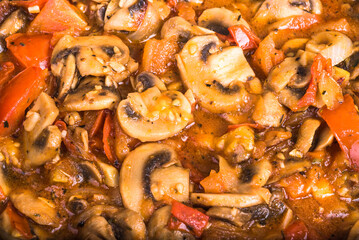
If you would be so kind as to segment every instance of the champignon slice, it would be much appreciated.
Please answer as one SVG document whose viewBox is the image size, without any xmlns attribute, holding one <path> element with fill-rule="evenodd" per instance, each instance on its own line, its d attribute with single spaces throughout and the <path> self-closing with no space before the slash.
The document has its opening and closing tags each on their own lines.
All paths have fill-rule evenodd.
<svg viewBox="0 0 359 240">
<path fill-rule="evenodd" d="M 34 167 L 39 166 L 52 159 L 59 154 L 59 151 L 61 143 L 61 131 L 55 126 L 49 126 L 54 122 L 58 115 L 59 111 L 55 104 L 54 100 L 50 96 L 45 93 L 41 93 L 39 97 L 36 100 L 33 107 L 28 111 L 24 125 L 25 130 L 24 139 L 26 156 L 25 167 Z"/>
<path fill-rule="evenodd" d="M 154 187 L 151 187 L 152 183 L 151 175 L 158 169 L 171 167 L 169 166 L 174 165 L 181 166 L 177 160 L 175 152 L 168 146 L 163 144 L 149 143 L 141 146 L 130 152 L 124 161 L 120 173 L 120 190 L 124 206 L 141 214 L 142 204 L 145 198 L 153 199 L 155 194 L 153 193 Z M 186 178 L 181 178 L 176 184 L 175 180 L 171 181 L 175 187 L 181 184 L 183 188 L 188 187 L 189 181 L 188 172 Z M 180 201 L 184 199 L 180 194 L 173 194 L 172 197 L 177 200 Z M 157 190 L 158 192 L 162 191 L 160 185 L 156 185 L 158 186 Z M 186 191 L 188 195 L 188 190 L 186 190 Z"/>
<path fill-rule="evenodd" d="M 315 151 L 319 151 L 322 150 L 328 146 L 331 145 L 334 139 L 334 134 L 333 134 L 328 126 L 325 127 L 325 128 L 320 131 L 319 136 L 318 135 L 319 140 L 316 146 Z"/>
<path fill-rule="evenodd" d="M 235 111 L 241 108 L 248 100 L 249 96 L 243 85 L 247 80 L 253 79 L 255 75 L 248 63 L 240 47 L 224 47 L 215 35 L 208 35 L 195 37 L 187 42 L 180 53 L 176 55 L 177 64 L 180 70 L 182 79 L 189 89 L 191 89 L 201 105 L 212 112 L 219 113 Z"/>
<path fill-rule="evenodd" d="M 194 25 L 190 23 L 181 17 L 177 16 L 171 18 L 164 23 L 162 28 L 161 31 L 161 38 L 164 39 L 173 39 L 178 40 L 183 43 L 185 43 L 191 38 L 194 36 L 209 34 L 215 33 L 211 30 Z"/>
<path fill-rule="evenodd" d="M 254 163 L 243 167 L 242 170 L 240 178 L 243 184 L 247 184 L 251 186 L 254 186 L 261 187 L 265 185 L 272 174 L 272 166 L 268 158 L 262 158 L 261 160 L 257 161 Z"/>
<path fill-rule="evenodd" d="M 134 82 L 133 80 L 131 83 L 134 89 L 140 93 L 145 91 L 148 89 L 156 86 L 160 91 L 164 91 L 167 90 L 167 89 L 163 81 L 160 80 L 157 76 L 152 73 L 148 72 L 143 72 L 139 74 L 138 74 Z"/>
<path fill-rule="evenodd" d="M 198 19 L 198 25 L 202 27 L 207 28 L 213 31 L 223 35 L 229 35 L 228 27 L 229 29 L 229 27 L 242 24 L 248 28 L 250 28 L 247 22 L 241 17 L 241 13 L 237 11 L 238 12 L 233 12 L 223 7 L 221 8 L 214 8 L 206 9 L 201 15 Z"/>
<path fill-rule="evenodd" d="M 359 220 L 355 222 L 355 223 L 350 230 L 349 234 L 347 238 L 347 240 L 354 240 L 358 239 L 359 235 Z"/>
<path fill-rule="evenodd" d="M 252 117 L 255 122 L 264 126 L 273 127 L 279 127 L 286 115 L 286 111 L 284 107 L 280 104 L 275 95 L 271 92 L 268 92 L 262 96 L 258 101 L 254 110 Z"/>
<path fill-rule="evenodd" d="M 240 227 L 247 223 L 247 222 L 251 220 L 252 215 L 248 213 L 244 212 L 237 208 L 221 207 L 212 207 L 205 213 L 210 217 L 219 219 L 227 221 L 236 226 Z"/>
<path fill-rule="evenodd" d="M 306 14 L 310 13 L 317 14 L 321 14 L 322 10 L 322 5 L 320 0 L 265 0 L 262 4 L 256 13 L 253 19 L 254 23 L 266 24 L 274 22 L 281 19 L 293 16 Z"/>
<path fill-rule="evenodd" d="M 11 201 L 16 209 L 26 216 L 30 218 L 35 222 L 41 225 L 45 225 L 53 227 L 58 227 L 60 224 L 60 220 L 54 205 L 51 200 L 49 200 L 35 196 L 35 194 L 29 190 L 20 189 L 11 193 L 10 196 Z"/>
<path fill-rule="evenodd" d="M 109 187 L 118 187 L 119 183 L 119 175 L 118 170 L 114 167 L 108 164 L 99 161 L 95 163 L 97 164 L 97 165 L 102 172 L 103 174 L 104 183 Z"/>
<path fill-rule="evenodd" d="M 111 206 L 105 205 L 98 205 L 87 209 L 75 219 L 75 226 L 79 226 L 79 223 L 84 223 L 84 226 L 79 229 L 80 236 L 91 236 L 96 238 L 88 238 L 91 239 L 119 239 L 142 240 L 146 239 L 146 227 L 141 216 L 132 210 L 119 208 Z"/>
<path fill-rule="evenodd" d="M 129 93 L 127 99 L 121 101 L 117 109 L 117 117 L 123 130 L 130 136 L 139 139 L 143 142 L 161 140 L 172 136 L 180 132 L 192 120 L 191 105 L 186 97 L 181 92 L 175 91 L 166 91 L 161 93 L 157 87 L 152 87 L 141 93 Z"/>
<path fill-rule="evenodd" d="M 121 39 L 115 36 L 93 36 L 79 37 L 75 38 L 71 36 L 67 35 L 59 40 L 53 51 L 51 61 L 51 66 L 52 72 L 56 77 L 60 79 L 59 98 L 62 98 L 70 89 L 74 89 L 76 86 L 78 78 L 88 76 L 107 76 L 112 80 L 118 82 L 126 78 L 133 72 L 137 70 L 138 64 L 129 56 L 129 48 L 123 43 Z"/>
<path fill-rule="evenodd" d="M 0 26 L 0 37 L 6 37 L 10 35 L 14 34 L 23 28 L 24 28 L 27 21 L 27 18 L 24 12 L 20 9 L 18 9 L 10 14 Z"/>
<path fill-rule="evenodd" d="M 295 157 L 301 158 L 309 151 L 312 146 L 315 134 L 321 123 L 320 120 L 315 119 L 311 118 L 307 118 L 303 123 L 299 130 L 299 135 L 296 143 L 293 150 L 289 153 L 290 156 Z"/>
<path fill-rule="evenodd" d="M 327 31 L 321 32 L 312 35 L 311 40 L 308 41 L 306 45 L 306 51 L 312 52 L 317 54 L 318 53 L 322 54 L 326 58 L 331 58 L 333 66 L 341 62 L 347 58 L 352 54 L 353 48 L 353 44 L 350 38 L 342 33 L 333 31 Z"/>
<path fill-rule="evenodd" d="M 171 206 L 165 206 L 155 211 L 150 220 L 148 224 L 148 235 L 150 240 L 166 240 L 164 239 L 179 240 L 186 239 L 190 240 L 195 239 L 192 235 L 184 232 L 173 230 L 169 230 L 167 226 L 171 215 Z"/>
<path fill-rule="evenodd" d="M 118 93 L 115 88 L 106 86 L 104 84 L 104 79 L 97 77 L 87 77 L 81 81 L 77 89 L 66 96 L 63 102 L 62 107 L 62 111 L 87 111 L 92 110 L 111 109 L 119 102 L 120 98 Z"/>
<path fill-rule="evenodd" d="M 159 14 L 157 10 L 152 3 L 144 0 L 138 0 L 137 2 L 127 8 L 128 4 L 122 4 L 127 7 L 120 7 L 116 9 L 112 8 L 106 13 L 104 29 L 106 31 L 120 31 L 132 32 L 128 36 L 129 40 L 136 41 L 144 40 L 152 35 L 157 32 L 160 27 L 161 23 L 161 19 Z"/>
<path fill-rule="evenodd" d="M 227 207 L 234 207 L 241 208 L 253 206 L 260 204 L 265 203 L 264 199 L 259 195 L 257 194 L 234 194 L 228 193 L 220 194 L 198 193 L 191 193 L 190 198 L 192 203 L 195 204 L 203 205 L 208 207 L 212 206 Z"/>
</svg>

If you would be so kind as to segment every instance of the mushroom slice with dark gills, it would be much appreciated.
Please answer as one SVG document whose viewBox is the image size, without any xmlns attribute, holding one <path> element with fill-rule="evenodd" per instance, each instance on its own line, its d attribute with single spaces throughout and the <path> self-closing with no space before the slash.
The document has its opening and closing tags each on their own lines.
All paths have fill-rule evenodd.
<svg viewBox="0 0 359 240">
<path fill-rule="evenodd" d="M 117 109 L 117 117 L 122 128 L 129 136 L 139 139 L 143 142 L 150 141 L 158 141 L 172 136 L 180 132 L 192 120 L 191 105 L 186 97 L 181 92 L 175 91 L 167 91 L 161 92 L 156 86 L 150 88 L 145 91 L 140 93 L 136 92 L 128 94 L 127 99 L 121 101 Z"/>
<path fill-rule="evenodd" d="M 4 37 L 4 38 L 10 35 L 14 34 L 20 30 L 25 27 L 27 21 L 27 17 L 23 10 L 19 9 L 10 14 L 0 26 L 0 37 Z"/>
<path fill-rule="evenodd" d="M 24 125 L 25 130 L 24 135 L 25 152 L 26 152 L 25 168 L 33 167 L 37 167 L 54 158 L 58 155 L 61 143 L 61 132 L 56 126 L 52 126 L 58 115 L 59 111 L 55 104 L 54 100 L 50 96 L 42 92 L 35 102 L 34 106 L 28 111 Z"/>
<path fill-rule="evenodd" d="M 89 76 L 82 80 L 77 88 L 72 92 L 67 95 L 64 100 L 62 106 L 62 111 L 87 111 L 92 110 L 111 109 L 119 102 L 120 98 L 118 93 L 116 89 L 112 86 L 110 87 L 105 85 L 105 79 L 100 77 L 95 77 Z"/>
<path fill-rule="evenodd" d="M 110 3 L 105 15 L 105 21 L 104 30 L 108 32 L 118 31 L 121 32 L 129 32 L 128 38 L 133 41 L 139 41 L 147 39 L 158 31 L 161 25 L 161 18 L 158 11 L 150 1 L 144 0 L 139 0 L 133 3 L 133 1 L 128 1 L 112 0 Z M 124 4 L 120 3 L 127 2 Z M 129 4 L 134 3 L 131 5 Z"/>
<path fill-rule="evenodd" d="M 241 24 L 247 27 L 248 28 L 250 28 L 247 22 L 241 17 L 241 13 L 239 11 L 233 12 L 223 7 L 221 8 L 213 8 L 205 10 L 198 19 L 198 24 L 199 26 L 207 28 L 213 31 L 223 35 L 229 35 L 229 33 L 228 28 L 232 26 Z"/>
<path fill-rule="evenodd" d="M 113 81 L 118 82 L 122 81 L 138 68 L 138 64 L 131 58 L 129 48 L 123 43 L 121 39 L 115 36 L 93 36 L 79 37 L 75 38 L 69 35 L 66 35 L 57 42 L 52 54 L 51 65 L 52 73 L 60 80 L 58 97 L 63 98 L 69 90 L 76 88 L 79 78 L 87 76 L 100 76 L 107 77 L 108 81 L 107 85 L 111 85 Z"/>
<path fill-rule="evenodd" d="M 293 16 L 306 14 L 310 13 L 315 14 L 322 14 L 322 4 L 320 0 L 265 0 L 262 4 L 254 16 L 253 23 L 257 23 L 264 24 L 272 23 L 285 18 Z"/>
<path fill-rule="evenodd" d="M 189 195 L 189 170 L 182 168 L 173 149 L 167 145 L 154 143 L 150 143 L 148 144 L 142 145 L 131 152 L 129 154 L 124 161 L 120 173 L 120 190 L 124 206 L 129 209 L 133 210 L 143 215 L 143 209 L 142 209 L 144 201 L 160 200 L 165 195 L 178 201 L 184 202 L 188 201 Z"/>
<path fill-rule="evenodd" d="M 192 235 L 178 230 L 172 230 L 168 229 L 168 223 L 171 216 L 171 206 L 165 206 L 155 211 L 150 220 L 148 224 L 148 233 L 149 239 L 154 240 L 182 240 L 184 239 L 191 240 L 196 238 Z"/>
<path fill-rule="evenodd" d="M 79 230 L 77 239 L 86 240 L 97 240 L 101 239 L 108 240 L 124 239 L 135 240 L 142 240 L 146 239 L 146 226 L 141 216 L 132 210 L 120 208 L 108 205 L 97 205 L 87 209 L 77 217 L 74 222 L 75 226 Z"/>
<path fill-rule="evenodd" d="M 177 64 L 184 82 L 187 87 L 192 90 L 195 97 L 201 105 L 212 112 L 219 113 L 234 111 L 238 110 L 249 101 L 249 95 L 244 86 L 245 82 L 254 78 L 255 74 L 248 63 L 241 48 L 233 46 L 229 47 L 222 45 L 219 39 L 214 35 L 207 35 L 205 36 L 198 36 L 193 38 L 187 42 L 180 53 L 176 55 Z"/>
<path fill-rule="evenodd" d="M 141 93 L 142 92 L 146 91 L 148 89 L 156 86 L 160 91 L 164 91 L 167 90 L 166 85 L 155 75 L 149 72 L 143 72 L 139 74 L 138 74 L 136 78 L 132 80 L 131 78 L 131 81 L 132 87 L 137 91 Z"/>
</svg>

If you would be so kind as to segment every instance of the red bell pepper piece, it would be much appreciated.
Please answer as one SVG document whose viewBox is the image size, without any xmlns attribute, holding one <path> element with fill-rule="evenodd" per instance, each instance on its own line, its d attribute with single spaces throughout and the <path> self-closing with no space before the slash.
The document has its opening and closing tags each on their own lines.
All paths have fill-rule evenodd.
<svg viewBox="0 0 359 240">
<path fill-rule="evenodd" d="M 13 5 L 14 5 L 22 7 L 29 8 L 27 7 L 39 6 L 40 10 L 43 7 L 48 0 L 13 0 L 9 2 Z"/>
<path fill-rule="evenodd" d="M 11 62 L 3 62 L 5 63 L 1 63 L 0 68 L 0 86 L 1 86 L 9 81 L 11 77 L 11 74 L 14 72 L 15 68 L 14 64 Z"/>
<path fill-rule="evenodd" d="M 10 202 L 7 206 L 6 211 L 10 219 L 11 224 L 13 228 L 14 228 L 26 239 L 31 239 L 34 237 L 32 233 L 31 232 L 30 226 L 28 220 L 24 217 L 19 215 L 16 211 L 16 210 Z"/>
<path fill-rule="evenodd" d="M 327 59 L 320 54 L 318 54 L 314 59 L 313 63 L 311 67 L 311 79 L 307 90 L 303 97 L 298 101 L 297 105 L 296 110 L 298 110 L 304 107 L 309 106 L 315 103 L 318 85 L 318 79 L 326 77 L 330 77 L 332 74 L 332 68 L 331 59 Z"/>
<path fill-rule="evenodd" d="M 17 75 L 6 85 L 1 89 L 0 96 L 0 136 L 4 136 L 9 134 L 17 128 L 20 124 L 24 117 L 26 108 L 37 98 L 42 91 L 46 84 L 45 79 L 48 73 L 47 69 L 43 70 L 37 67 L 29 67 Z"/>
<path fill-rule="evenodd" d="M 240 25 L 232 26 L 228 28 L 229 31 L 234 40 L 235 40 L 236 44 L 244 50 L 257 49 L 261 40 L 249 29 L 243 25 L 241 23 Z"/>
<path fill-rule="evenodd" d="M 103 146 L 105 154 L 108 159 L 111 163 L 114 163 L 115 161 L 115 157 L 113 153 L 112 144 L 112 138 L 111 134 L 113 130 L 113 122 L 111 112 L 107 111 L 106 114 L 105 121 L 104 119 L 103 134 Z"/>
<path fill-rule="evenodd" d="M 307 228 L 303 222 L 299 220 L 294 222 L 286 228 L 283 232 L 283 233 L 285 240 L 304 240 L 308 239 L 308 236 L 309 232 Z"/>
<path fill-rule="evenodd" d="M 319 113 L 321 117 L 325 120 L 331 130 L 334 134 L 341 148 L 351 163 L 353 168 L 359 171 L 359 116 L 356 107 L 352 98 L 350 95 L 344 95 L 344 102 L 334 109 L 330 110 L 326 108 L 322 109 Z"/>
<path fill-rule="evenodd" d="M 172 208 L 171 212 L 173 216 L 184 223 L 192 229 L 193 229 L 194 233 L 196 237 L 200 237 L 202 234 L 207 225 L 209 220 L 209 216 L 197 210 L 187 206 L 179 202 L 173 200 L 172 204 Z"/>
<path fill-rule="evenodd" d="M 51 54 L 51 46 L 50 44 L 52 36 L 50 35 L 39 34 L 35 35 L 31 35 L 20 33 L 17 34 L 13 34 L 7 38 L 6 37 L 7 47 L 15 57 L 23 66 L 28 67 L 33 66 L 37 66 L 43 69 L 47 68 L 49 65 Z"/>
</svg>

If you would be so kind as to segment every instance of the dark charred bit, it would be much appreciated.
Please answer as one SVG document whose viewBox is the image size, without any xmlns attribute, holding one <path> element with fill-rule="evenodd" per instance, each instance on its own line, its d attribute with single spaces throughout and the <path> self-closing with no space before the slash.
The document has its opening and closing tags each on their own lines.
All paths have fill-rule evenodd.
<svg viewBox="0 0 359 240">
<path fill-rule="evenodd" d="M 221 83 L 215 80 L 213 80 L 213 86 L 220 90 L 222 93 L 229 94 L 229 95 L 232 94 L 237 93 L 240 89 L 241 88 L 237 85 L 235 85 L 228 87 L 223 86 Z"/>
<path fill-rule="evenodd" d="M 256 173 L 254 168 L 249 165 L 246 166 L 245 165 L 242 171 L 241 179 L 240 179 L 243 183 L 247 183 L 251 182 L 255 174 Z"/>
<path fill-rule="evenodd" d="M 147 5 L 148 5 L 146 0 L 139 0 L 138 2 L 128 8 L 129 11 L 132 18 L 135 14 L 142 12 L 145 12 L 147 7 Z"/>
<path fill-rule="evenodd" d="M 127 104 L 125 107 L 125 111 L 128 117 L 132 118 L 133 120 L 137 120 L 141 118 L 141 117 L 138 113 L 134 111 L 130 104 Z"/>
<path fill-rule="evenodd" d="M 137 82 L 138 82 L 142 83 L 143 89 L 142 91 L 144 91 L 150 88 L 155 86 L 154 80 L 152 75 L 145 72 L 142 73 L 137 76 Z"/>
<path fill-rule="evenodd" d="M 112 46 L 103 46 L 101 47 L 102 49 L 107 55 L 111 57 L 115 54 L 114 49 L 114 47 Z"/>
<path fill-rule="evenodd" d="M 49 129 L 45 129 L 36 139 L 33 144 L 34 146 L 35 147 L 41 149 L 45 148 L 48 141 L 48 140 L 50 133 L 48 130 Z"/>
<path fill-rule="evenodd" d="M 211 23 L 205 27 L 211 30 L 216 32 L 217 33 L 224 35 L 229 35 L 229 30 L 225 27 L 219 23 Z"/>
<path fill-rule="evenodd" d="M 202 50 L 201 51 L 201 58 L 203 62 L 206 62 L 210 54 L 209 52 L 211 48 L 216 46 L 216 43 L 214 42 L 212 42 L 204 46 Z"/>
<path fill-rule="evenodd" d="M 163 151 L 158 152 L 150 156 L 149 157 L 143 170 L 143 175 L 144 191 L 145 195 L 149 197 L 154 198 L 151 191 L 151 181 L 150 177 L 152 172 L 157 168 L 170 161 L 172 156 L 170 155 L 172 155 L 170 151 L 163 150 Z"/>
<path fill-rule="evenodd" d="M 79 50 L 79 47 L 72 47 L 74 48 L 66 49 L 65 49 L 61 51 L 52 59 L 51 63 L 54 64 L 61 59 L 66 58 L 71 54 L 75 55 L 78 54 Z"/>
</svg>

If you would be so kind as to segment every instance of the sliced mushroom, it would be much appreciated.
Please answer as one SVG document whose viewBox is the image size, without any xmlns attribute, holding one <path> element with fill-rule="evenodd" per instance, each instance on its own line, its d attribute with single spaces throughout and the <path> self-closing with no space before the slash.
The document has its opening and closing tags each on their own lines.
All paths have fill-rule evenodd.
<svg viewBox="0 0 359 240">
<path fill-rule="evenodd" d="M 188 123 L 192 121 L 191 105 L 185 96 L 181 92 L 175 91 L 166 91 L 161 93 L 157 87 L 152 87 L 141 93 L 130 93 L 126 100 L 121 101 L 117 109 L 117 116 L 122 128 L 129 136 L 140 139 L 143 142 L 161 140 L 172 136 L 180 132 Z"/>
<path fill-rule="evenodd" d="M 39 166 L 56 157 L 59 153 L 61 142 L 61 131 L 55 126 L 49 126 L 54 122 L 58 115 L 59 111 L 55 104 L 54 100 L 50 96 L 42 92 L 35 102 L 34 105 L 27 114 L 24 123 L 25 132 L 24 136 L 25 150 L 26 154 L 25 167 L 34 167 Z"/>
<path fill-rule="evenodd" d="M 119 183 L 119 175 L 118 170 L 114 167 L 108 164 L 99 161 L 95 163 L 97 164 L 97 165 L 101 170 L 103 174 L 104 183 L 109 187 L 118 187 Z"/>
<path fill-rule="evenodd" d="M 112 6 L 116 6 L 116 2 L 120 2 L 117 0 L 112 0 L 115 1 L 111 5 L 111 8 L 106 11 L 105 17 L 105 21 L 104 30 L 109 31 L 132 32 L 128 36 L 129 40 L 136 41 L 145 40 L 157 32 L 160 27 L 161 23 L 161 19 L 159 14 L 157 10 L 152 3 L 144 0 L 138 0 L 131 6 L 127 3 L 120 7 L 121 1 L 117 8 Z"/>
<path fill-rule="evenodd" d="M 124 161 L 120 173 L 120 190 L 124 206 L 141 214 L 142 212 L 142 204 L 146 198 L 149 199 L 154 199 L 155 193 L 153 193 L 155 187 L 151 185 L 157 183 L 152 179 L 154 172 L 158 169 L 168 168 L 174 165 L 180 167 L 180 164 L 176 158 L 176 155 L 172 148 L 163 144 L 150 143 L 148 144 L 142 145 L 131 152 L 129 154 Z M 156 185 L 157 189 L 156 188 L 157 193 L 162 191 L 170 196 L 174 199 L 179 201 L 188 199 L 189 187 L 189 174 L 187 170 L 186 177 L 181 177 L 181 179 L 174 179 L 169 183 L 176 188 L 176 193 L 167 192 L 166 186 L 168 186 L 164 180 L 162 185 L 166 187 L 161 189 L 161 185 Z M 170 171 L 171 174 L 177 175 L 176 171 Z M 162 179 L 172 178 L 171 176 L 167 176 Z M 177 172 L 182 175 L 181 170 Z"/>
<path fill-rule="evenodd" d="M 194 25 L 190 23 L 181 17 L 177 16 L 171 18 L 165 22 L 161 30 L 161 38 L 164 39 L 170 39 L 172 38 L 181 42 L 181 43 L 185 43 L 194 36 L 196 36 L 208 34 L 212 34 L 215 33 L 211 30 Z"/>
<path fill-rule="evenodd" d="M 60 219 L 55 208 L 54 202 L 53 204 L 51 200 L 37 197 L 34 193 L 29 190 L 23 189 L 19 189 L 12 192 L 10 196 L 11 201 L 16 209 L 26 216 L 30 218 L 35 222 L 41 225 L 45 225 L 53 227 L 58 227 L 60 224 Z"/>
<path fill-rule="evenodd" d="M 96 205 L 86 210 L 76 218 L 75 222 L 75 226 L 79 226 L 79 239 L 103 239 L 107 240 L 124 239 L 142 240 L 146 239 L 146 227 L 141 216 L 132 210 L 119 208 L 107 205 Z"/>
<path fill-rule="evenodd" d="M 299 135 L 296 143 L 293 150 L 289 153 L 290 155 L 291 156 L 301 158 L 309 151 L 312 146 L 315 134 L 321 123 L 319 120 L 311 118 L 307 118 L 303 123 L 299 130 Z"/>
<path fill-rule="evenodd" d="M 96 166 L 95 163 L 88 161 L 83 161 L 79 163 L 79 165 L 83 178 L 88 181 L 89 180 L 92 178 L 93 179 L 100 183 L 102 183 L 102 176 L 99 170 Z"/>
<path fill-rule="evenodd" d="M 241 227 L 249 221 L 251 220 L 251 214 L 247 213 L 244 212 L 237 208 L 221 207 L 211 207 L 206 213 L 208 216 L 229 222 L 234 225 L 240 227 Z"/>
<path fill-rule="evenodd" d="M 123 43 L 121 39 L 115 36 L 93 36 L 79 37 L 75 38 L 69 35 L 66 35 L 59 40 L 53 51 L 51 61 L 51 69 L 53 74 L 60 79 L 59 90 L 59 98 L 63 98 L 69 90 L 76 88 L 79 77 L 92 76 L 106 76 L 113 81 L 119 82 L 128 77 L 133 72 L 137 70 L 138 64 L 129 56 L 129 48 Z"/>
<path fill-rule="evenodd" d="M 134 82 L 133 80 L 131 83 L 134 89 L 140 93 L 145 91 L 148 89 L 156 86 L 160 91 L 164 91 L 167 90 L 167 89 L 164 83 L 155 75 L 149 72 L 143 72 L 139 74 L 138 74 Z"/>
<path fill-rule="evenodd" d="M 279 127 L 286 115 L 286 111 L 282 105 L 278 101 L 276 96 L 271 92 L 267 92 L 259 99 L 254 110 L 252 117 L 255 122 L 264 126 L 275 127 Z"/>
<path fill-rule="evenodd" d="M 353 48 L 353 44 L 350 38 L 342 33 L 333 31 L 326 31 L 324 32 L 320 32 L 313 35 L 306 45 L 306 51 L 322 54 L 325 58 L 330 58 L 332 61 L 332 65 L 335 65 L 341 62 L 347 58 L 352 54 Z"/>
<path fill-rule="evenodd" d="M 171 215 L 171 206 L 165 206 L 155 211 L 150 220 L 148 224 L 148 235 L 150 240 L 179 240 L 186 239 L 190 240 L 195 239 L 192 235 L 181 231 L 173 230 L 169 230 L 167 226 Z"/>
<path fill-rule="evenodd" d="M 278 20 L 289 17 L 293 16 L 306 14 L 310 13 L 317 14 L 321 14 L 322 10 L 322 5 L 320 0 L 265 0 L 262 4 L 256 13 L 253 21 L 256 23 L 260 23 L 265 24 L 272 23 Z"/>
<path fill-rule="evenodd" d="M 272 166 L 268 158 L 262 158 L 262 159 L 251 164 L 244 166 L 241 173 L 240 178 L 243 184 L 247 184 L 251 186 L 254 186 L 261 187 L 265 185 L 272 174 Z"/>
<path fill-rule="evenodd" d="M 120 98 L 118 93 L 115 88 L 111 87 L 105 86 L 103 78 L 97 77 L 87 77 L 82 80 L 76 90 L 68 94 L 65 98 L 62 105 L 62 111 L 87 111 L 91 110 L 112 109 L 119 102 Z"/>
<path fill-rule="evenodd" d="M 229 35 L 228 27 L 229 29 L 229 27 L 242 24 L 248 28 L 250 28 L 247 22 L 241 17 L 241 13 L 237 11 L 238 12 L 233 12 L 223 7 L 221 8 L 214 8 L 206 9 L 201 15 L 198 19 L 198 25 L 202 27 L 207 28 L 213 31 L 223 35 Z"/>
<path fill-rule="evenodd" d="M 0 37 L 6 37 L 8 36 L 16 33 L 25 27 L 27 21 L 27 17 L 24 12 L 20 9 L 18 9 L 10 14 L 0 26 Z"/>
<path fill-rule="evenodd" d="M 328 126 L 325 126 L 325 128 L 321 130 L 318 137 L 319 139 L 318 143 L 316 145 L 315 151 L 319 151 L 325 149 L 326 147 L 331 145 L 334 139 L 334 134 L 333 134 Z"/>
<path fill-rule="evenodd" d="M 219 113 L 239 110 L 248 100 L 249 96 L 243 85 L 248 80 L 254 79 L 255 75 L 248 63 L 240 47 L 222 47 L 218 38 L 214 35 L 208 35 L 195 37 L 188 41 L 180 53 L 176 55 L 177 64 L 180 70 L 182 79 L 189 89 L 191 89 L 201 105 L 212 112 Z"/>
<path fill-rule="evenodd" d="M 347 240 L 354 240 L 358 239 L 359 235 L 359 220 L 355 222 L 355 223 L 350 230 L 349 234 L 347 238 Z"/>
</svg>

